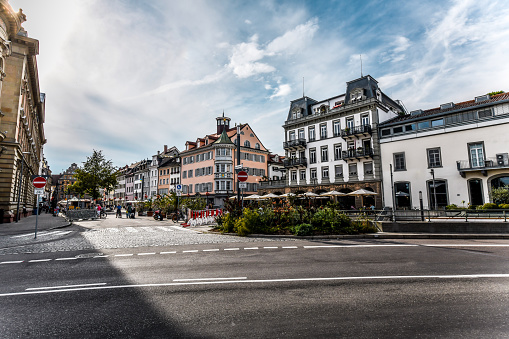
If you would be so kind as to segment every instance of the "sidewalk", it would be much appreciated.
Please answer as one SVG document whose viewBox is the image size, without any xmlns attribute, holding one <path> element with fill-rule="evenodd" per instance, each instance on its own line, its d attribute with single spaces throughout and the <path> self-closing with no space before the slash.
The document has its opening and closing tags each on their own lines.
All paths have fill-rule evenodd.
<svg viewBox="0 0 509 339">
<path fill-rule="evenodd" d="M 16 222 L 6 223 L 0 224 L 0 236 L 13 235 L 24 234 L 30 232 L 35 231 L 36 219 L 36 215 L 32 215 L 25 218 L 21 218 L 16 224 Z M 63 217 L 53 217 L 52 214 L 43 212 L 38 216 L 37 225 L 38 232 L 45 230 L 70 226 L 68 225 L 72 224 Z"/>
</svg>

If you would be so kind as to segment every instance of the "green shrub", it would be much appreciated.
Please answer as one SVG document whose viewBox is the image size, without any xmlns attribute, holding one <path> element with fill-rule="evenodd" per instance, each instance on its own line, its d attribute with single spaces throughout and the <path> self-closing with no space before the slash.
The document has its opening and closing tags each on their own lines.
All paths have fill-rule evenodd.
<svg viewBox="0 0 509 339">
<path fill-rule="evenodd" d="M 222 222 L 222 226 L 221 231 L 224 233 L 230 233 L 234 231 L 235 222 L 235 218 L 233 217 L 231 213 L 227 213 L 223 215 Z"/>
<path fill-rule="evenodd" d="M 453 210 L 458 209 L 458 206 L 454 204 L 449 204 L 451 205 L 447 205 L 446 208 L 448 210 Z"/>
<path fill-rule="evenodd" d="M 494 203 L 485 203 L 484 205 L 480 206 L 479 206 L 476 208 L 482 210 L 493 209 L 497 209 L 498 207 L 498 205 Z"/>
<path fill-rule="evenodd" d="M 500 204 L 498 207 L 501 209 L 509 209 L 509 204 Z"/>
<path fill-rule="evenodd" d="M 292 228 L 292 232 L 294 235 L 301 236 L 306 236 L 311 235 L 314 233 L 314 229 L 312 225 L 311 224 L 307 224 L 303 223 L 305 224 L 299 224 L 295 226 Z"/>
</svg>

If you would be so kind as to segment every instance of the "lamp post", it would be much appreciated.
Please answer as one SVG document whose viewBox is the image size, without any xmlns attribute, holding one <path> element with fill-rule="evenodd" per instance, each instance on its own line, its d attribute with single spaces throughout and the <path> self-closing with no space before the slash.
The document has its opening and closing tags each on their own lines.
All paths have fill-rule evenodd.
<svg viewBox="0 0 509 339">
<path fill-rule="evenodd" d="M 395 209 L 396 211 L 395 196 L 394 186 L 393 177 L 393 173 L 392 164 L 390 164 L 390 170 L 391 184 L 392 206 L 393 210 L 392 215 L 393 222 L 397 221 L 396 220 Z"/>
<path fill-rule="evenodd" d="M 21 189 L 23 175 L 24 165 L 24 154 L 32 154 L 29 152 L 21 152 L 22 157 L 21 170 L 19 181 L 18 190 L 17 210 L 16 213 L 16 220 L 14 221 L 18 222 L 19 220 L 19 209 L 20 205 Z"/>
<path fill-rule="evenodd" d="M 437 210 L 437 203 L 436 192 L 435 175 L 433 167 L 430 171 L 430 172 L 432 176 L 433 195 L 434 201 L 434 210 Z"/>
<path fill-rule="evenodd" d="M 420 207 L 421 217 L 421 221 L 424 221 L 423 203 L 422 191 L 419 191 L 419 195 Z"/>
</svg>

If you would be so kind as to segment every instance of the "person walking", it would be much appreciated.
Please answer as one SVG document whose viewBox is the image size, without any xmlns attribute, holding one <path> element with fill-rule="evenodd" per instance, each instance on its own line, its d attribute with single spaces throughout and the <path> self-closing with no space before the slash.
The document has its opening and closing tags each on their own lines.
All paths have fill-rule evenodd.
<svg viewBox="0 0 509 339">
<path fill-rule="evenodd" d="M 127 217 L 128 219 L 131 218 L 132 208 L 131 204 L 129 204 L 127 208 Z"/>
<path fill-rule="evenodd" d="M 97 210 L 97 217 L 100 218 L 101 209 L 101 205 L 99 204 L 98 203 L 96 208 Z"/>
<path fill-rule="evenodd" d="M 119 203 L 116 207 L 117 211 L 116 214 L 116 218 L 122 218 L 122 213 L 121 208 L 122 208 L 120 204 Z"/>
</svg>

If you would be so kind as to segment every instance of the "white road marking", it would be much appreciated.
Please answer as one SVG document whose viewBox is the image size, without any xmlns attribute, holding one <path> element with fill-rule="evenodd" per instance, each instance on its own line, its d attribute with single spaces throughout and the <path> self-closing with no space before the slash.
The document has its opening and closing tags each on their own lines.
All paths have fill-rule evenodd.
<svg viewBox="0 0 509 339">
<path fill-rule="evenodd" d="M 112 233 L 116 233 L 120 231 L 119 230 L 118 228 L 107 228 L 105 229 Z"/>
<path fill-rule="evenodd" d="M 117 254 L 113 256 L 117 257 L 122 257 L 133 256 L 133 254 Z"/>
<path fill-rule="evenodd" d="M 155 227 L 158 229 L 160 229 L 164 231 L 170 232 L 174 232 L 174 230 L 168 227 L 160 226 Z"/>
<path fill-rule="evenodd" d="M 105 258 L 109 256 L 107 255 L 98 255 L 96 256 L 92 257 L 94 258 Z"/>
<path fill-rule="evenodd" d="M 124 229 L 129 232 L 133 233 L 137 233 L 138 231 L 136 228 L 132 227 L 125 227 Z"/>
<path fill-rule="evenodd" d="M 290 249 L 299 248 L 296 246 L 284 246 L 281 248 L 286 249 Z"/>
<path fill-rule="evenodd" d="M 174 254 L 178 252 L 175 251 L 170 251 L 166 252 L 160 252 L 160 254 Z"/>
<path fill-rule="evenodd" d="M 219 251 L 219 249 L 207 249 L 203 250 L 203 252 L 215 251 Z"/>
<path fill-rule="evenodd" d="M 226 280 L 240 280 L 247 279 L 247 277 L 232 277 L 228 278 L 199 278 L 181 279 L 173 279 L 174 282 L 178 282 L 195 281 L 207 281 Z"/>
<path fill-rule="evenodd" d="M 31 263 L 36 262 L 45 262 L 53 260 L 51 259 L 35 259 L 37 260 L 33 260 L 27 261 Z"/>
<path fill-rule="evenodd" d="M 59 261 L 71 260 L 75 260 L 78 258 L 72 257 L 68 257 L 70 258 L 57 258 L 54 260 Z"/>
<path fill-rule="evenodd" d="M 4 293 L 0 294 L 0 297 L 23 295 L 40 294 L 68 292 L 111 289 L 132 288 L 166 287 L 173 286 L 202 285 L 237 284 L 253 284 L 268 283 L 291 282 L 305 282 L 322 281 L 346 281 L 379 280 L 400 280 L 431 279 L 487 279 L 500 278 L 509 279 L 509 274 L 472 274 L 470 275 L 430 275 L 390 276 L 365 276 L 339 277 L 295 278 L 268 279 L 248 280 L 229 280 L 207 281 L 174 282 L 168 283 L 154 283 L 110 286 L 95 286 L 71 288 L 66 288 L 30 291 Z"/>
<path fill-rule="evenodd" d="M 40 237 L 43 236 L 51 235 L 63 232 L 61 231 L 53 231 L 51 232 L 41 232 L 37 235 Z M 32 233 L 20 235 L 10 237 L 12 238 L 17 238 L 30 236 L 34 236 L 34 235 L 33 231 Z M 71 231 L 67 232 L 70 233 Z"/>
<path fill-rule="evenodd" d="M 509 247 L 509 244 L 422 244 L 422 246 L 433 247 Z"/>
<path fill-rule="evenodd" d="M 240 248 L 225 248 L 224 251 L 235 251 L 240 250 Z"/>
<path fill-rule="evenodd" d="M 244 248 L 244 250 L 256 250 L 260 248 L 257 247 L 247 247 L 249 248 Z"/>
<path fill-rule="evenodd" d="M 34 232 L 33 232 L 29 234 L 25 234 L 13 236 L 9 237 L 11 238 L 18 238 L 30 236 L 34 236 Z"/>
<path fill-rule="evenodd" d="M 182 253 L 194 253 L 199 251 L 197 250 L 184 250 L 186 251 L 182 251 Z"/>
<path fill-rule="evenodd" d="M 370 245 L 317 245 L 303 246 L 303 248 L 353 248 L 374 247 L 417 247 L 421 245 L 411 244 L 382 244 L 378 245 L 372 244 L 368 244 Z"/>
<path fill-rule="evenodd" d="M 157 232 L 155 230 L 150 227 L 139 227 L 142 229 L 148 232 L 155 233 L 153 232 Z"/>
<path fill-rule="evenodd" d="M 22 260 L 18 261 L 10 261 L 0 262 L 0 264 L 12 264 L 21 263 L 24 261 Z"/>
<path fill-rule="evenodd" d="M 151 253 L 138 253 L 137 255 L 141 256 L 150 255 L 154 255 L 157 253 L 153 252 L 149 252 Z"/>
<path fill-rule="evenodd" d="M 269 247 L 262 247 L 265 249 L 278 249 L 277 245 L 276 247 L 272 247 L 268 246 Z"/>
<path fill-rule="evenodd" d="M 182 227 L 178 226 L 168 226 L 176 230 L 183 231 L 185 231 L 195 233 L 200 233 L 200 232 L 187 228 Z"/>
<path fill-rule="evenodd" d="M 47 290 L 63 288 L 73 288 L 78 287 L 97 286 L 103 286 L 107 284 L 105 283 L 92 283 L 90 284 L 69 285 L 55 286 L 47 287 L 27 288 L 26 291 L 39 290 Z"/>
</svg>

